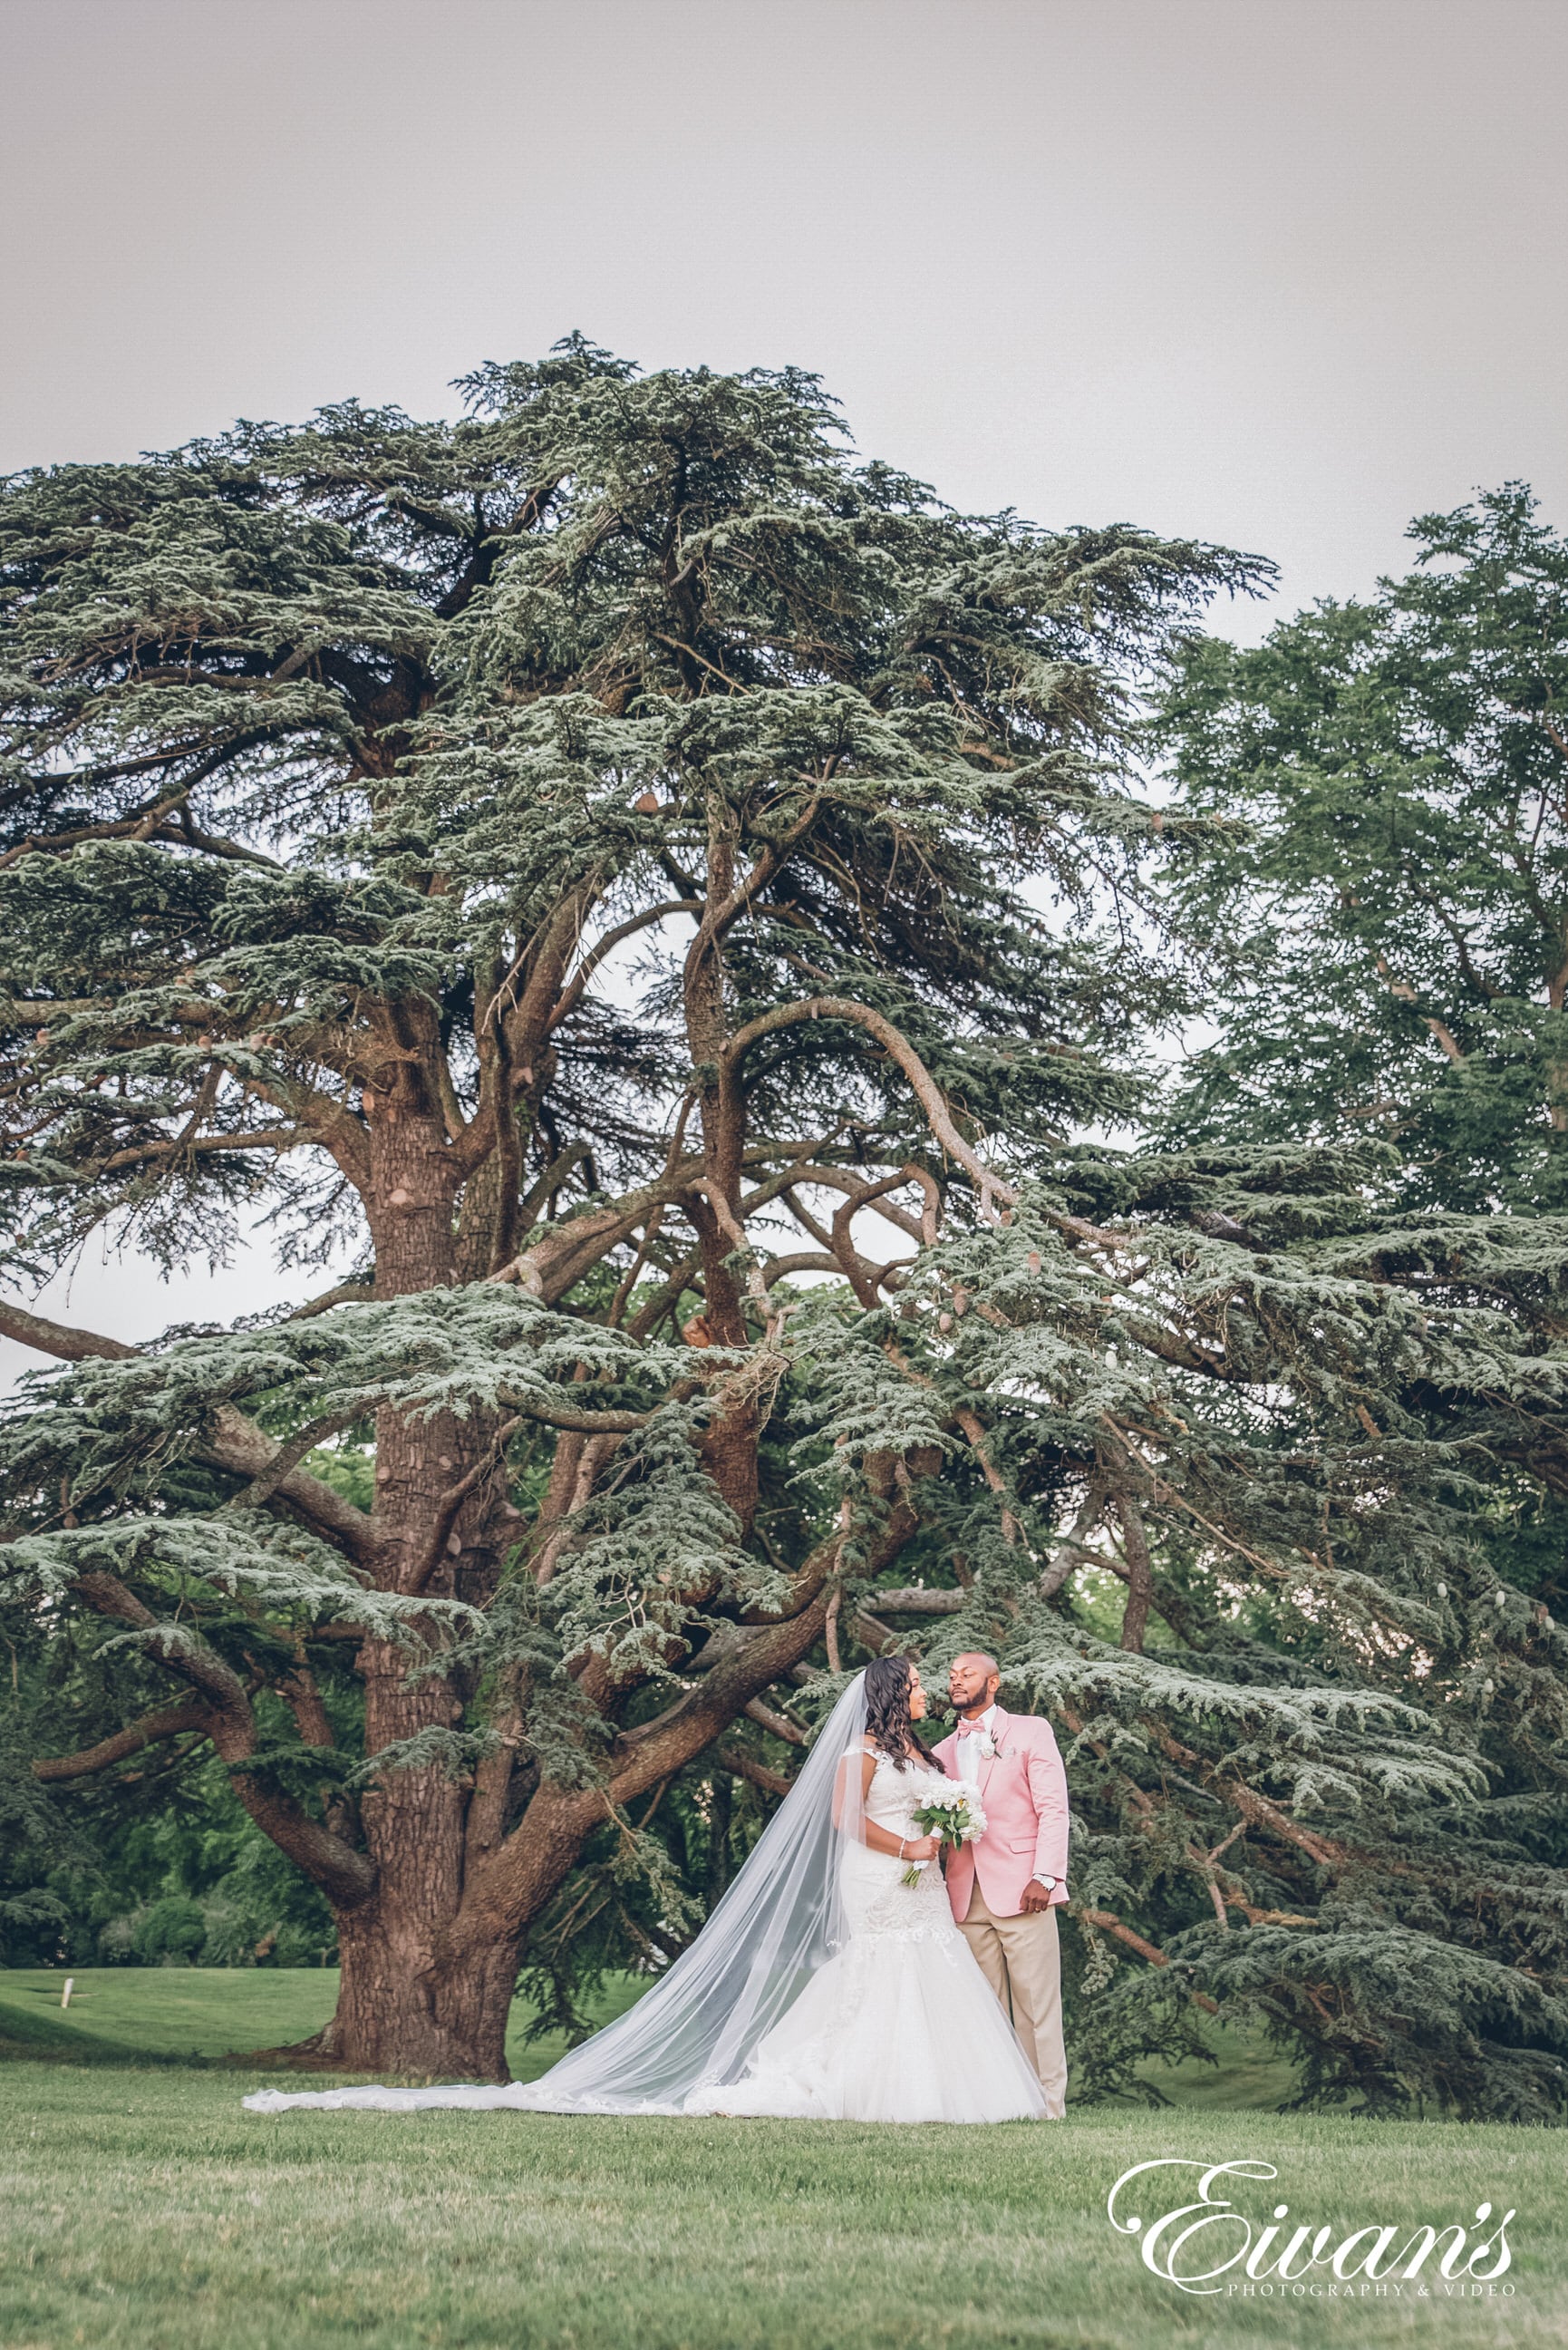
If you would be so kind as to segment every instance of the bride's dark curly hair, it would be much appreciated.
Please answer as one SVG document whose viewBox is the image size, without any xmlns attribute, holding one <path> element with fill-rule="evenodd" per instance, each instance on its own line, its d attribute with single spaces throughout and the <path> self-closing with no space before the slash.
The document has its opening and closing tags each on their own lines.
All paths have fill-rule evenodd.
<svg viewBox="0 0 1568 2350">
<path fill-rule="evenodd" d="M 880 1750 L 901 1769 L 910 1762 L 924 1761 L 924 1753 L 915 1738 L 909 1707 L 913 1675 L 909 1659 L 901 1656 L 873 1658 L 865 1669 L 866 1731 Z"/>
</svg>

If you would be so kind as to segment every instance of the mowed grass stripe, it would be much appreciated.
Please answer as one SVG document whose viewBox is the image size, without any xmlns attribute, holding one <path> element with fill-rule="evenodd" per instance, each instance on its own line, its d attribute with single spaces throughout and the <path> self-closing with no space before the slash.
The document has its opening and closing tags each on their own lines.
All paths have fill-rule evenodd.
<svg viewBox="0 0 1568 2350">
<path fill-rule="evenodd" d="M 8 2057 L 113 2064 L 219 2062 L 234 2052 L 284 2046 L 318 2031 L 334 2012 L 337 1982 L 337 1970 L 215 1970 L 158 1968 L 84 1970 L 75 1975 L 71 2007 L 60 2009 L 65 1970 L 0 1970 L 0 2063 Z M 1276 2107 L 1287 2100 L 1295 2085 L 1293 2069 L 1258 2039 L 1231 2031 L 1210 2033 L 1218 2061 L 1211 2066 L 1189 2059 L 1174 2067 L 1151 2063 L 1141 2069 L 1166 2095 L 1179 2102 L 1217 2109 Z M 562 2054 L 565 2041 L 554 2034 L 531 2043 L 524 2038 L 531 2011 L 520 2001 L 514 2011 L 507 2054 L 514 2078 L 535 2079 Z M 595 2007 L 600 2022 L 620 2012 L 640 1988 L 632 1978 L 607 1981 Z"/>
<path fill-rule="evenodd" d="M 1541 2350 L 1568 2332 L 1568 2258 L 1559 2134 L 1237 2112 L 1086 2110 L 1058 2125 L 966 2131 L 755 2123 L 634 2121 L 498 2114 L 244 2116 L 237 2099 L 248 2080 L 230 2073 L 16 2064 L 0 2070 L 5 2151 L 0 2215 L 0 2341 L 12 2350 L 914 2350 L 1021 2344 L 1147 2350 L 1154 2342 L 1481 2345 Z M 1160 2155 L 1270 2160 L 1294 2215 L 1340 2228 L 1467 2217 L 1480 2199 L 1518 2206 L 1512 2300 L 1297 2305 L 1186 2299 L 1150 2277 L 1104 2219 L 1104 2195 L 1120 2170 Z"/>
</svg>

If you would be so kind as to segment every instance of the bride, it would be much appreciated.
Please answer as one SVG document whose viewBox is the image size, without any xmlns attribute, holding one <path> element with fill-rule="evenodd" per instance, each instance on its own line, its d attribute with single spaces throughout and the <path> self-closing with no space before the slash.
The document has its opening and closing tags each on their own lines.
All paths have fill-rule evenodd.
<svg viewBox="0 0 1568 2350">
<path fill-rule="evenodd" d="M 794 1786 L 695 1941 L 634 2006 L 533 2084 L 255 2093 L 244 2106 L 269 2115 L 292 2106 L 409 2110 L 436 2106 L 631 2114 L 753 2116 L 906 2123 L 976 2123 L 1044 2117 L 1044 2096 L 1002 2011 L 951 1915 L 932 1838 L 916 1834 L 913 1814 L 940 1774 L 927 1762 L 911 1729 L 928 1709 L 917 1669 L 908 1658 L 878 1658 L 853 1680 L 825 1723 Z M 904 1882 L 910 1862 L 923 1864 L 913 1887 Z"/>
</svg>

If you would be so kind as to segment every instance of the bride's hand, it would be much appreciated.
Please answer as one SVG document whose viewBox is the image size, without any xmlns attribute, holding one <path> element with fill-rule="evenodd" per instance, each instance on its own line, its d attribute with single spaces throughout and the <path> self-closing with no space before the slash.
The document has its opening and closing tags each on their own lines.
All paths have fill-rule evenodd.
<svg viewBox="0 0 1568 2350">
<path fill-rule="evenodd" d="M 940 1839 L 934 1836 L 926 1836 L 907 1841 L 904 1846 L 903 1856 L 906 1861 L 926 1861 L 933 1859 L 939 1855 L 940 1848 Z"/>
</svg>

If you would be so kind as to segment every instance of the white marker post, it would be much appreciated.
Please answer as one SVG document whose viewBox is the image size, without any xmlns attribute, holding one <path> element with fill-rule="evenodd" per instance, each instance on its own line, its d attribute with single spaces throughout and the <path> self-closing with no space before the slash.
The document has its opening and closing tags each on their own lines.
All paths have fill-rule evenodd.
<svg viewBox="0 0 1568 2350">
<path fill-rule="evenodd" d="M 74 1987 L 74 1977 L 67 1977 L 65 1981 L 62 1992 L 61 2004 L 62 2010 L 68 2008 L 72 1991 Z"/>
</svg>

